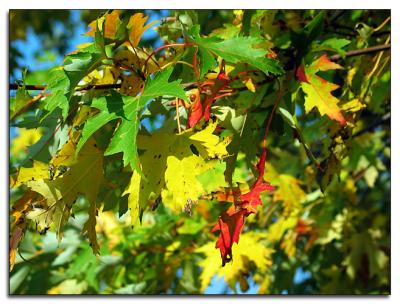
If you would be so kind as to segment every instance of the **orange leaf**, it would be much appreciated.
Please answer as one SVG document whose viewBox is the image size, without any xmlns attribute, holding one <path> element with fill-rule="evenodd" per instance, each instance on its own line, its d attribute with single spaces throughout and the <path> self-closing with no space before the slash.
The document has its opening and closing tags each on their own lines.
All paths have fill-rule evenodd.
<svg viewBox="0 0 400 304">
<path fill-rule="evenodd" d="M 95 34 L 97 21 L 100 20 L 100 25 L 101 30 L 104 25 L 104 34 L 105 38 L 114 39 L 117 33 L 119 27 L 121 23 L 121 21 L 119 17 L 119 10 L 114 10 L 110 13 L 107 13 L 102 17 L 97 20 L 97 19 L 92 22 L 88 25 L 91 29 L 84 35 L 89 36 L 94 36 Z"/>
<path fill-rule="evenodd" d="M 307 114 L 315 107 L 317 108 L 321 116 L 326 115 L 331 119 L 338 121 L 341 125 L 345 125 L 346 121 L 342 114 L 339 105 L 338 107 L 339 100 L 330 93 L 335 90 L 340 86 L 328 82 L 328 81 L 316 75 L 317 72 L 343 68 L 339 65 L 330 61 L 325 54 L 313 62 L 310 66 L 305 68 L 301 67 L 297 70 L 296 75 L 301 84 L 302 89 L 305 94 L 305 109 Z"/>
<path fill-rule="evenodd" d="M 145 16 L 141 13 L 136 13 L 130 17 L 129 23 L 128 23 L 127 27 L 129 31 L 129 40 L 131 43 L 133 47 L 137 47 L 144 32 L 151 26 L 160 21 L 157 20 L 152 22 L 146 25 L 147 26 L 144 25 L 148 18 L 148 16 Z"/>
</svg>

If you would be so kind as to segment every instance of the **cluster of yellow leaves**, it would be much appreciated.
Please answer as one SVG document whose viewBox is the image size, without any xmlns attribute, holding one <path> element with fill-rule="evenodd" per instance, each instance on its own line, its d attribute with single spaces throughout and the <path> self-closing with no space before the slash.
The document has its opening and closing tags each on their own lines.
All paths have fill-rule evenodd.
<svg viewBox="0 0 400 304">
<path fill-rule="evenodd" d="M 129 186 L 123 194 L 129 194 L 128 200 L 128 204 L 132 217 L 132 225 L 136 225 L 141 213 L 147 205 L 149 200 L 156 200 L 161 196 L 162 202 L 168 207 L 179 212 L 186 208 L 190 208 L 192 203 L 196 203 L 198 199 L 204 192 L 202 185 L 196 177 L 209 170 L 213 170 L 218 161 L 211 158 L 221 158 L 227 155 L 226 147 L 230 142 L 229 138 L 221 141 L 218 136 L 213 134 L 218 123 L 210 123 L 205 129 L 196 133 L 191 129 L 178 134 L 156 133 L 150 136 L 138 136 L 138 148 L 146 151 L 140 157 L 140 162 L 142 167 L 143 177 L 138 172 L 134 172 Z"/>
<path fill-rule="evenodd" d="M 279 174 L 273 166 L 269 163 L 267 163 L 266 168 L 266 172 L 264 176 L 265 180 L 269 181 L 276 187 L 276 191 L 273 194 L 273 202 L 275 203 L 282 202 L 284 209 L 284 216 L 287 216 L 294 211 L 301 209 L 301 205 L 302 201 L 306 198 L 306 194 L 301 187 L 301 182 L 293 176 L 286 174 Z"/>
<path fill-rule="evenodd" d="M 85 224 L 84 229 L 87 233 L 94 252 L 98 253 L 99 248 L 97 242 L 95 229 L 96 221 L 96 200 L 103 174 L 103 151 L 97 148 L 95 141 L 91 138 L 77 156 L 75 156 L 76 146 L 74 138 L 70 138 L 70 140 L 64 145 L 59 153 L 52 159 L 51 164 L 55 169 L 61 166 L 67 167 L 66 172 L 60 172 L 51 178 L 49 169 L 42 163 L 35 161 L 32 168 L 20 168 L 15 181 L 15 187 L 24 184 L 33 191 L 40 194 L 43 198 L 42 200 L 33 202 L 34 208 L 27 213 L 26 217 L 31 220 L 37 223 L 37 227 L 41 230 L 52 228 L 57 232 L 59 240 L 61 237 L 63 227 L 69 218 L 71 209 L 79 195 L 83 194 L 89 201 L 88 219 Z"/>
<path fill-rule="evenodd" d="M 296 241 L 297 233 L 294 231 L 303 212 L 303 207 L 302 203 L 306 200 L 306 194 L 301 187 L 301 182 L 293 176 L 286 174 L 279 174 L 273 166 L 269 163 L 266 167 L 265 179 L 269 180 L 276 187 L 276 191 L 273 194 L 273 202 L 276 204 L 281 202 L 283 205 L 283 211 L 278 220 L 269 226 L 268 233 L 268 238 L 272 243 L 279 242 L 281 247 L 289 257 L 294 256 L 296 251 Z"/>
<path fill-rule="evenodd" d="M 207 257 L 200 262 L 200 266 L 203 270 L 200 276 L 201 289 L 202 293 L 209 285 L 214 275 L 219 277 L 224 276 L 224 280 L 231 286 L 234 288 L 236 281 L 241 280 L 248 272 L 250 262 L 252 262 L 256 265 L 257 273 L 266 274 L 272 263 L 271 257 L 275 250 L 267 247 L 265 243 L 262 242 L 263 235 L 255 232 L 249 232 L 241 234 L 239 243 L 233 243 L 233 250 L 235 253 L 235 258 L 232 262 L 225 265 L 225 267 L 221 267 L 221 258 L 219 252 L 215 248 L 215 242 L 211 242 L 197 249 L 196 252 L 205 254 Z M 253 276 L 257 283 L 260 283 L 264 280 L 263 276 Z"/>
<path fill-rule="evenodd" d="M 107 237 L 108 241 L 108 247 L 111 252 L 115 247 L 124 238 L 123 227 L 123 223 L 119 222 L 115 216 L 114 212 L 110 211 L 103 212 L 98 212 L 97 220 L 96 233 L 103 233 Z"/>
</svg>

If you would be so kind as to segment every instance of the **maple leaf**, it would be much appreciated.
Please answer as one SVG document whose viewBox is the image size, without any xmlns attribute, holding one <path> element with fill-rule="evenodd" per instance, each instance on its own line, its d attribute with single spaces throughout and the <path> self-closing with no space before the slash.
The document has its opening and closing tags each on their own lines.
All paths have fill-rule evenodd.
<svg viewBox="0 0 400 304">
<path fill-rule="evenodd" d="M 262 243 L 263 235 L 255 232 L 247 232 L 242 234 L 240 244 L 234 244 L 233 248 L 237 256 L 234 263 L 230 263 L 221 268 L 220 265 L 220 258 L 215 249 L 215 244 L 212 242 L 206 244 L 197 249 L 196 252 L 205 254 L 207 257 L 200 262 L 200 266 L 202 270 L 200 277 L 201 290 L 204 291 L 209 285 L 215 274 L 219 277 L 223 276 L 225 281 L 235 290 L 236 281 L 241 277 L 243 273 L 248 271 L 248 261 L 254 262 L 258 271 L 262 273 L 266 273 L 272 264 L 272 255 L 275 251 L 271 248 L 269 248 Z"/>
<path fill-rule="evenodd" d="M 301 66 L 298 69 L 296 73 L 298 79 L 301 83 L 302 90 L 305 94 L 305 109 L 308 114 L 315 106 L 321 115 L 327 115 L 330 119 L 338 121 L 341 125 L 345 125 L 346 121 L 342 114 L 339 105 L 338 107 L 339 100 L 330 93 L 335 90 L 340 86 L 331 83 L 315 74 L 320 71 L 325 71 L 335 69 L 343 69 L 340 65 L 330 61 L 326 55 L 323 55 L 309 66 L 305 68 Z"/>
<path fill-rule="evenodd" d="M 163 204 L 176 211 L 181 212 L 186 206 L 196 202 L 199 196 L 203 194 L 204 190 L 201 183 L 197 177 L 203 173 L 215 167 L 218 161 L 209 158 L 221 158 L 227 156 L 226 146 L 230 143 L 230 139 L 220 140 L 218 136 L 213 134 L 218 123 L 210 123 L 203 131 L 195 132 L 191 129 L 178 134 L 156 133 L 150 136 L 138 135 L 138 147 L 145 151 L 140 157 L 140 162 L 142 166 L 143 178 L 136 172 L 134 172 L 129 186 L 123 194 L 129 194 L 128 203 L 132 217 L 132 225 L 138 224 L 138 218 L 150 200 L 161 196 Z"/>
<path fill-rule="evenodd" d="M 69 111 L 69 102 L 76 89 L 76 87 L 83 78 L 97 68 L 105 57 L 105 54 L 101 48 L 95 43 L 91 43 L 78 51 L 68 55 L 65 57 L 63 67 L 58 69 L 55 69 L 50 72 L 49 81 L 47 88 L 52 93 L 43 100 L 44 104 L 44 109 L 49 112 L 42 117 L 42 121 L 52 113 L 55 109 L 60 108 L 62 112 L 63 119 L 66 119 Z"/>
<path fill-rule="evenodd" d="M 240 234 L 245 221 L 245 218 L 251 214 L 257 212 L 257 206 L 262 204 L 260 197 L 260 193 L 266 191 L 271 191 L 276 188 L 263 180 L 265 167 L 266 153 L 266 149 L 264 148 L 257 166 L 258 174 L 258 178 L 252 187 L 249 192 L 240 195 L 238 201 L 234 201 L 234 204 L 224 213 L 220 217 L 217 224 L 213 227 L 212 232 L 217 231 L 221 231 L 215 247 L 220 249 L 221 257 L 223 266 L 233 258 L 232 251 L 232 247 L 234 242 L 238 243 Z"/>
<path fill-rule="evenodd" d="M 135 13 L 135 14 L 131 16 L 127 26 L 129 33 L 129 40 L 133 47 L 137 47 L 144 32 L 153 25 L 159 22 L 158 20 L 148 23 L 145 27 L 144 23 L 145 24 L 149 16 L 145 16 L 141 13 Z"/>
<path fill-rule="evenodd" d="M 12 142 L 10 151 L 11 155 L 15 157 L 19 154 L 27 151 L 29 147 L 36 143 L 42 136 L 42 132 L 38 129 L 31 129 L 19 128 L 18 131 L 18 135 L 14 138 Z"/>
<path fill-rule="evenodd" d="M 58 238 L 60 241 L 63 228 L 69 217 L 71 209 L 79 194 L 84 194 L 89 202 L 89 217 L 88 221 L 85 225 L 93 251 L 97 254 L 99 249 L 94 228 L 95 224 L 94 210 L 96 209 L 96 200 L 102 180 L 103 172 L 103 152 L 97 148 L 96 142 L 92 139 L 87 142 L 75 159 L 74 157 L 76 148 L 73 138 L 62 147 L 60 155 L 69 155 L 64 162 L 59 160 L 59 164 L 68 164 L 70 169 L 60 177 L 53 180 L 47 180 L 43 179 L 26 182 L 26 185 L 32 190 L 42 195 L 46 199 L 40 208 L 35 208 L 27 214 L 27 218 L 37 222 L 40 228 L 53 227 L 57 233 Z"/>
<path fill-rule="evenodd" d="M 140 122 L 139 118 L 140 112 L 150 99 L 160 96 L 172 96 L 187 100 L 185 92 L 180 84 L 180 80 L 169 82 L 168 81 L 173 69 L 169 68 L 158 73 L 154 78 L 148 77 L 146 81 L 142 95 L 135 97 L 122 95 L 114 92 L 109 96 L 100 97 L 93 100 L 91 106 L 100 110 L 98 114 L 87 121 L 82 131 L 82 136 L 79 141 L 77 147 L 78 152 L 85 143 L 96 131 L 109 122 L 116 119 L 121 119 L 121 123 L 116 130 L 104 155 L 110 155 L 121 152 L 123 153 L 124 166 L 130 164 L 133 169 L 141 173 L 137 152 L 136 136 L 138 134 Z"/>
<path fill-rule="evenodd" d="M 283 73 L 283 70 L 277 61 L 266 57 L 267 51 L 261 48 L 253 47 L 256 45 L 262 43 L 261 39 L 253 37 L 237 37 L 225 40 L 222 40 L 215 37 L 210 37 L 204 38 L 200 37 L 200 27 L 196 25 L 192 27 L 190 32 L 193 36 L 195 42 L 199 47 L 200 64 L 202 61 L 204 66 L 201 66 L 201 74 L 213 67 L 212 55 L 206 53 L 210 52 L 215 54 L 232 63 L 247 63 L 252 66 L 263 71 L 266 75 L 273 74 L 278 75 Z"/>
<path fill-rule="evenodd" d="M 9 106 L 10 112 L 10 120 L 13 120 L 20 112 L 22 110 L 26 107 L 27 103 L 29 103 L 32 99 L 32 95 L 31 97 L 28 91 L 29 90 L 26 90 L 24 85 L 20 87 L 18 87 L 16 94 L 15 92 L 15 97 L 10 97 L 10 108 Z M 24 76 L 23 74 L 23 78 L 25 78 L 25 74 Z"/>
<path fill-rule="evenodd" d="M 27 182 L 32 180 L 49 179 L 49 166 L 46 164 L 42 162 L 34 160 L 33 162 L 33 166 L 31 167 L 22 167 L 18 168 L 18 171 L 16 176 L 12 185 L 12 187 L 17 187 Z"/>
<path fill-rule="evenodd" d="M 250 213 L 249 211 L 242 209 L 236 210 L 236 206 L 231 206 L 227 211 L 220 216 L 217 224 L 212 228 L 211 232 L 220 231 L 220 235 L 214 248 L 219 248 L 220 250 L 222 261 L 222 266 L 225 266 L 226 263 L 232 260 L 232 247 L 234 242 L 239 243 L 239 237 L 243 227 L 245 219 Z"/>
<path fill-rule="evenodd" d="M 128 49 L 124 49 L 120 50 L 115 54 L 114 59 L 116 65 L 132 70 L 132 66 L 134 68 L 132 72 L 126 75 L 122 72 L 119 77 L 121 80 L 121 86 L 120 93 L 127 95 L 136 96 L 140 91 L 144 83 L 143 76 L 138 74 L 135 70 L 144 70 L 146 75 L 151 74 L 157 72 L 159 68 L 156 63 L 152 60 L 146 61 L 148 55 L 143 49 L 139 48 L 133 48 L 128 45 Z"/>
<path fill-rule="evenodd" d="M 84 35 L 89 36 L 95 36 L 97 25 L 99 28 L 99 30 L 104 32 L 104 37 L 107 38 L 112 39 L 116 38 L 117 32 L 122 22 L 121 21 L 119 17 L 120 14 L 118 10 L 114 10 L 110 13 L 107 13 L 101 17 L 91 22 L 88 26 L 91 29 Z"/>
</svg>

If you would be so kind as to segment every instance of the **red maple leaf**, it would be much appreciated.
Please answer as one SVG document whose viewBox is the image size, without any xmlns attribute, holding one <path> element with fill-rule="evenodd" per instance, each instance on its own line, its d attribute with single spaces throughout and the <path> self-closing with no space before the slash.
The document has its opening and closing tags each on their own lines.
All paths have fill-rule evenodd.
<svg viewBox="0 0 400 304">
<path fill-rule="evenodd" d="M 220 235 L 218 239 L 215 247 L 220 249 L 222 261 L 222 266 L 224 266 L 226 262 L 232 261 L 232 248 L 233 242 L 238 243 L 240 233 L 244 224 L 244 220 L 247 215 L 248 211 L 244 209 L 240 209 L 236 210 L 236 208 L 233 204 L 225 213 L 223 213 L 220 217 L 217 224 L 213 227 L 212 232 L 216 231 L 220 231 Z"/>
<path fill-rule="evenodd" d="M 192 104 L 188 120 L 188 127 L 191 128 L 195 126 L 201 119 L 203 116 L 206 122 L 210 119 L 211 111 L 211 107 L 214 102 L 219 98 L 226 96 L 226 94 L 218 95 L 219 92 L 224 89 L 228 86 L 231 80 L 225 73 L 224 62 L 221 66 L 221 69 L 217 76 L 215 80 L 211 81 L 205 81 L 199 85 L 199 92 L 205 93 L 201 90 L 205 90 L 206 94 L 203 104 L 201 101 L 200 95 L 198 92 L 194 97 L 194 101 Z"/>
<path fill-rule="evenodd" d="M 305 66 L 301 65 L 297 68 L 296 75 L 297 79 L 301 82 L 304 82 L 309 83 L 309 82 L 305 73 L 304 67 Z"/>
<path fill-rule="evenodd" d="M 191 106 L 191 107 L 188 120 L 188 127 L 191 128 L 195 126 L 201 119 L 203 116 L 203 109 L 201 101 L 199 92 L 197 90 L 196 93 L 191 96 L 191 99 L 193 96 L 194 101 Z"/>
<path fill-rule="evenodd" d="M 265 168 L 266 153 L 266 149 L 264 149 L 257 167 L 259 174 L 257 180 L 249 192 L 244 194 L 240 195 L 238 201 L 236 202 L 224 213 L 220 217 L 217 224 L 213 227 L 212 232 L 217 231 L 221 231 L 215 247 L 220 249 L 222 261 L 222 267 L 228 262 L 232 260 L 232 247 L 234 242 L 238 243 L 240 234 L 242 230 L 246 217 L 251 214 L 257 212 L 257 206 L 262 204 L 260 193 L 268 190 L 271 191 L 275 189 L 271 184 L 263 181 L 263 177 Z"/>
</svg>

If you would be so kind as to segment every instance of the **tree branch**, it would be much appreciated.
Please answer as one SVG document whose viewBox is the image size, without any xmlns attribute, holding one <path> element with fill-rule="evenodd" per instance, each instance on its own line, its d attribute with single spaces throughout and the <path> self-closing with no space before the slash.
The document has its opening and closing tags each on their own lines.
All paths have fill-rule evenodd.
<svg viewBox="0 0 400 304">
<path fill-rule="evenodd" d="M 381 44 L 383 45 L 379 45 L 367 48 L 349 51 L 350 52 L 346 52 L 345 56 L 343 57 L 339 54 L 334 55 L 330 57 L 331 62 L 332 61 L 336 61 L 342 58 L 346 58 L 356 56 L 372 53 L 376 53 L 377 52 L 386 50 L 390 50 L 391 46 L 391 44 Z"/>
<path fill-rule="evenodd" d="M 383 124 L 386 124 L 389 120 L 391 116 L 391 112 L 384 114 L 380 119 L 372 123 L 365 128 L 359 131 L 352 135 L 353 139 L 355 137 L 357 137 L 367 132 L 373 131 L 375 128 Z"/>
<path fill-rule="evenodd" d="M 350 51 L 346 53 L 343 58 L 340 54 L 336 54 L 330 57 L 330 60 L 335 61 L 344 58 L 362 55 L 386 50 L 390 50 L 392 44 L 383 44 L 367 48 L 355 50 Z M 121 87 L 121 84 L 105 84 L 101 85 L 90 85 L 76 88 L 76 91 L 84 91 L 92 89 L 96 89 L 100 90 L 107 89 L 117 89 Z M 25 85 L 26 90 L 46 90 L 46 85 Z M 185 89 L 195 88 L 196 82 L 182 84 Z M 15 83 L 9 84 L 9 90 L 17 90 L 20 86 Z M 264 82 L 258 84 L 262 84 L 271 81 L 268 79 Z"/>
<path fill-rule="evenodd" d="M 105 84 L 101 85 L 90 85 L 82 87 L 79 87 L 75 90 L 78 91 L 83 91 L 93 89 L 100 89 L 98 90 L 105 89 L 117 89 L 121 87 L 121 84 Z M 25 85 L 25 89 L 28 90 L 44 90 L 46 89 L 46 85 Z M 10 84 L 9 89 L 12 90 L 16 90 L 20 87 L 22 87 L 23 86 L 14 83 L 12 84 Z"/>
</svg>

